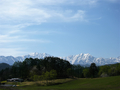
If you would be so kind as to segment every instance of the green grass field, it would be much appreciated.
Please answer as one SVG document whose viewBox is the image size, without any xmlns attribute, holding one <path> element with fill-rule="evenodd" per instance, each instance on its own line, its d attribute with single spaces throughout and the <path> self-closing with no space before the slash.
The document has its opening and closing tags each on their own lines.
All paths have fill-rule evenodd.
<svg viewBox="0 0 120 90">
<path fill-rule="evenodd" d="M 13 89 L 28 90 L 120 90 L 120 76 L 116 76 L 112 77 L 98 78 L 90 79 L 92 78 L 84 78 L 69 80 L 65 79 L 68 81 L 66 83 L 65 80 L 63 81 L 64 83 L 56 85 L 46 86 L 39 86 L 39 84 L 34 84 L 36 83 L 35 81 L 33 85 L 33 82 L 31 85 L 29 82 L 25 82 L 21 84 L 21 86 L 16 87 Z M 29 83 L 28 85 L 24 85 L 25 83 Z"/>
</svg>

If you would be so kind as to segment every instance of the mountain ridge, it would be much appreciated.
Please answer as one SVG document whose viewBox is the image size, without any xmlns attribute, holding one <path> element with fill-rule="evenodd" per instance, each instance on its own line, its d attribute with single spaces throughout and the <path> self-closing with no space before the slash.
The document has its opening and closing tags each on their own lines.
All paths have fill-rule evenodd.
<svg viewBox="0 0 120 90">
<path fill-rule="evenodd" d="M 119 56 L 116 58 L 97 58 L 93 56 L 88 53 L 87 54 L 81 53 L 81 54 L 66 56 L 68 57 L 60 57 L 58 58 L 64 59 L 68 61 L 72 64 L 79 64 L 84 66 L 85 65 L 89 65 L 94 62 L 95 63 L 97 63 L 95 64 L 99 66 L 102 65 L 109 64 L 120 63 L 120 56 Z M 11 65 L 16 61 L 21 61 L 21 62 L 25 60 L 27 58 L 35 58 L 44 59 L 42 58 L 47 57 L 52 56 L 52 55 L 45 53 L 40 53 L 34 52 L 36 53 L 31 53 L 27 55 L 15 57 L 11 56 L 5 56 L 7 57 L 3 56 L 0 56 L 0 63 L 6 63 Z"/>
<path fill-rule="evenodd" d="M 8 68 L 12 67 L 8 64 L 6 63 L 0 63 L 0 71 L 3 69 Z"/>
</svg>

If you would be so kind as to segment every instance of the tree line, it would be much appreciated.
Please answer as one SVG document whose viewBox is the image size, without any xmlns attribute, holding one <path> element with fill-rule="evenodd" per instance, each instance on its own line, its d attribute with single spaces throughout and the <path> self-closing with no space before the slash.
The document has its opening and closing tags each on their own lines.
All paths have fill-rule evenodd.
<svg viewBox="0 0 120 90">
<path fill-rule="evenodd" d="M 19 62 L 19 61 L 14 63 L 11 67 L 12 68 L 7 68 L 0 71 L 0 80 L 5 80 L 11 78 L 21 78 L 25 80 L 31 80 L 35 81 L 40 80 L 50 80 L 60 78 L 94 78 L 98 77 L 113 76 L 120 75 L 120 63 L 111 65 L 99 66 L 98 68 L 95 63 L 91 63 L 90 67 L 84 67 L 80 65 L 73 65 L 68 62 L 68 61 L 61 59 L 57 57 L 45 57 L 44 59 L 40 59 L 36 58 L 35 59 L 31 58 L 26 58 L 23 62 Z"/>
</svg>

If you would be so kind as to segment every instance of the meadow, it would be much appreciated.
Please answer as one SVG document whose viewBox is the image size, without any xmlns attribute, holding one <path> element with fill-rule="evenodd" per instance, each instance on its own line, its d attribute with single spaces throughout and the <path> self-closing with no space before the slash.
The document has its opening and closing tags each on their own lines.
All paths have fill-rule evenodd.
<svg viewBox="0 0 120 90">
<path fill-rule="evenodd" d="M 45 85 L 41 85 L 41 83 L 45 83 L 46 81 L 29 82 L 18 83 L 17 87 L 13 87 L 6 89 L 8 88 L 4 89 L 0 89 L 1 90 L 120 90 L 120 76 L 112 76 L 112 77 L 96 78 L 86 78 L 70 79 L 57 79 L 53 81 L 47 81 L 47 83 L 53 82 L 52 83 L 54 84 L 49 85 L 51 84 Z"/>
</svg>

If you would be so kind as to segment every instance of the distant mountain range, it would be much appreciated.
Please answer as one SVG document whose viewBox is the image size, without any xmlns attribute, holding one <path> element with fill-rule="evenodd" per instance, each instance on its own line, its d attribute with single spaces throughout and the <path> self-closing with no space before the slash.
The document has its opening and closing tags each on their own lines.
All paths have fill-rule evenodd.
<svg viewBox="0 0 120 90">
<path fill-rule="evenodd" d="M 85 65 L 89 65 L 94 62 L 94 64 L 95 62 L 97 66 L 106 65 L 107 64 L 111 64 L 120 63 L 120 56 L 116 58 L 97 58 L 89 54 L 85 54 L 81 53 L 82 54 L 67 56 L 69 57 L 63 57 L 63 59 L 67 60 L 72 64 L 79 64 L 84 66 Z"/>
<path fill-rule="evenodd" d="M 7 57 L 3 56 L 0 56 L 0 63 L 6 63 L 10 65 L 14 65 L 12 64 L 17 61 L 21 61 L 21 62 L 25 60 L 27 58 L 31 58 L 29 57 L 33 58 L 37 58 L 41 59 L 39 58 L 43 59 L 45 57 L 51 56 L 51 55 L 44 53 L 30 53 L 32 54 L 27 54 L 29 55 L 15 57 L 11 56 L 5 56 Z"/>
<path fill-rule="evenodd" d="M 88 65 L 89 65 L 94 62 L 94 64 L 95 62 L 97 66 L 108 64 L 120 63 L 120 56 L 116 58 L 97 58 L 89 54 L 85 54 L 81 53 L 82 54 L 68 56 L 66 57 L 59 57 L 62 59 L 67 60 L 72 64 L 79 64 L 83 66 Z M 32 53 L 24 56 L 15 57 L 11 56 L 4 57 L 6 56 L 0 56 L 0 63 L 6 63 L 11 65 L 16 61 L 21 61 L 21 62 L 25 60 L 27 58 L 31 58 L 29 57 L 33 58 L 37 58 L 42 59 L 45 57 L 52 56 L 46 53 Z"/>
</svg>

